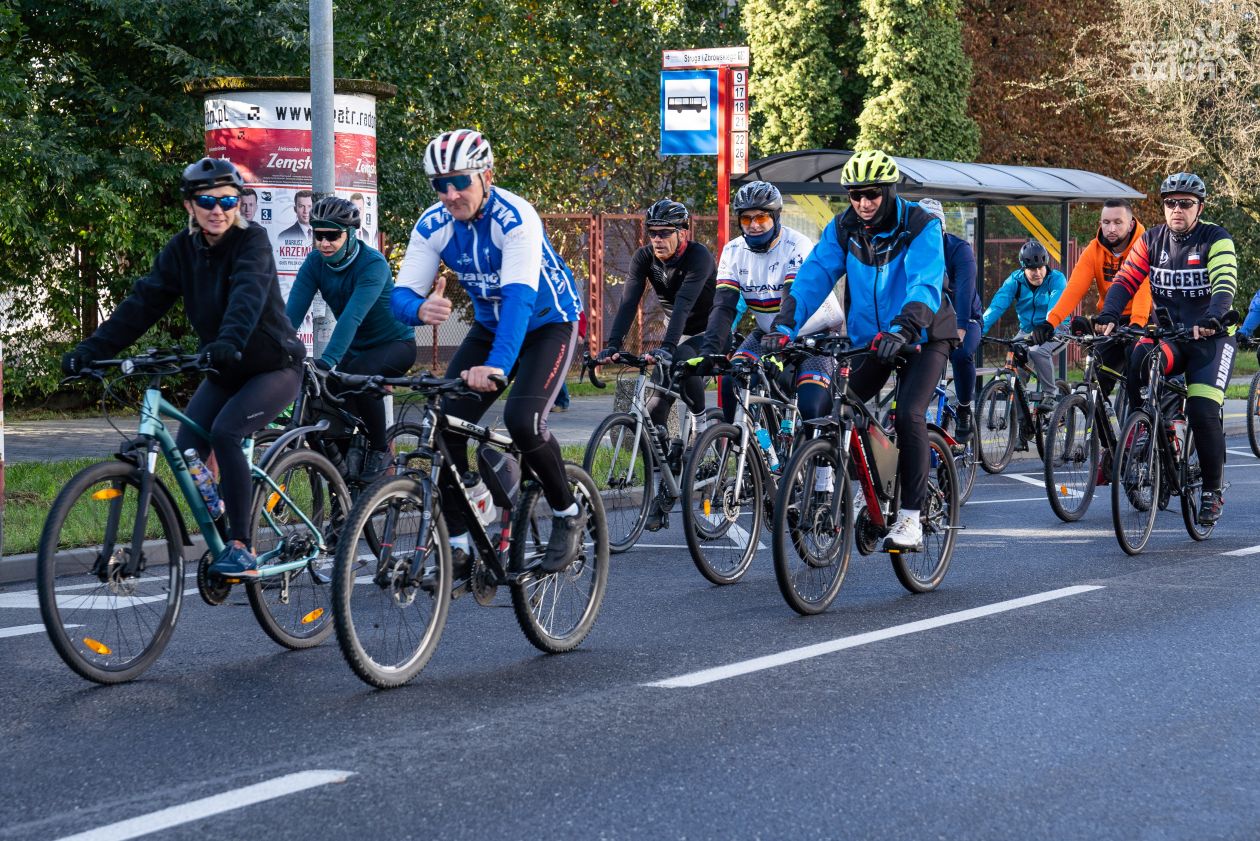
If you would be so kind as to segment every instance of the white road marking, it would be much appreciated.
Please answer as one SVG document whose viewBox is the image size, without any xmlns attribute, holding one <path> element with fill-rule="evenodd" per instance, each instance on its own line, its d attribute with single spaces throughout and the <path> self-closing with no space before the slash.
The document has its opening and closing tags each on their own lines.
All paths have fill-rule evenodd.
<svg viewBox="0 0 1260 841">
<path fill-rule="evenodd" d="M 76 587 L 59 588 L 57 602 L 59 608 L 63 610 L 112 610 L 126 608 L 148 603 L 166 601 L 167 595 L 140 596 L 124 597 L 107 593 L 81 596 L 59 594 L 72 589 L 87 589 L 77 585 Z M 0 609 L 39 609 L 38 591 L 30 590 L 0 595 Z M 197 588 L 184 589 L 185 596 L 199 593 Z M 99 584 L 87 585 L 92 588 L 103 586 Z"/>
<path fill-rule="evenodd" d="M 1249 450 L 1232 449 L 1228 448 L 1225 451 L 1226 453 L 1240 456 L 1248 458 L 1255 458 L 1254 454 Z"/>
<path fill-rule="evenodd" d="M 334 770 L 313 770 L 291 774 L 271 780 L 165 809 L 63 838 L 58 841 L 125 841 L 177 826 L 320 786 L 343 782 L 356 772 Z"/>
<path fill-rule="evenodd" d="M 892 638 L 968 621 L 1041 603 L 1102 589 L 1102 585 L 1080 585 L 1045 592 L 861 634 L 842 638 L 696 672 L 643 685 L 648 687 L 667 688 L 691 688 L 836 652 Z"/>
<path fill-rule="evenodd" d="M 42 624 L 31 624 L 4 628 L 0 628 L 0 638 L 5 638 L 44 633 L 46 627 Z M 64 626 L 70 628 L 82 627 L 73 624 Z"/>
<path fill-rule="evenodd" d="M 1044 475 L 1037 475 L 1035 479 L 1033 474 L 1025 474 L 1015 473 L 1005 474 L 1001 476 L 1008 478 L 1035 486 L 1044 488 Z"/>
<path fill-rule="evenodd" d="M 970 500 L 964 505 L 964 509 L 971 506 L 994 504 L 1004 504 L 1021 502 L 1046 501 L 1046 497 L 1044 494 L 1038 497 L 1007 499 L 1007 498 L 992 500 Z"/>
<path fill-rule="evenodd" d="M 1260 554 L 1260 545 L 1256 546 L 1246 547 L 1221 553 L 1219 554 L 1226 556 L 1245 556 L 1255 554 Z"/>
</svg>

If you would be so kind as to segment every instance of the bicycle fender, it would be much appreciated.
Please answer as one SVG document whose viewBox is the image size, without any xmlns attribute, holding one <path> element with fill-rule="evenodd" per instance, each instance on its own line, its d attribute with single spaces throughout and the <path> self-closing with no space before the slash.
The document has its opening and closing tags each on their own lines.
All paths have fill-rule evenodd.
<svg viewBox="0 0 1260 841">
<path fill-rule="evenodd" d="M 259 469 L 265 472 L 269 469 L 271 462 L 282 453 L 288 444 L 313 432 L 321 432 L 329 428 L 331 423 L 326 419 L 322 419 L 316 423 L 298 427 L 288 430 L 276 439 L 258 464 Z"/>
<path fill-rule="evenodd" d="M 945 431 L 945 429 L 937 423 L 928 421 L 926 425 L 929 432 L 935 431 L 940 434 L 951 448 L 958 446 L 958 442 L 955 438 Z"/>
</svg>

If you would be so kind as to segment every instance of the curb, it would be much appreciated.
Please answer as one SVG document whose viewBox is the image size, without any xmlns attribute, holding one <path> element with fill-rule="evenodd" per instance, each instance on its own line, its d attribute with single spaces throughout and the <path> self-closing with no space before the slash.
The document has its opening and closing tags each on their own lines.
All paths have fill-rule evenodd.
<svg viewBox="0 0 1260 841">
<path fill-rule="evenodd" d="M 36 577 L 36 552 L 0 557 L 0 586 L 23 582 L 33 582 Z M 192 545 L 182 547 L 186 565 L 188 561 L 199 557 L 205 550 L 205 541 L 198 532 L 191 535 Z M 97 549 L 85 547 L 81 549 L 68 550 L 62 554 L 69 560 L 83 562 L 85 566 L 93 562 Z M 157 544 L 157 540 L 145 544 Z"/>
</svg>

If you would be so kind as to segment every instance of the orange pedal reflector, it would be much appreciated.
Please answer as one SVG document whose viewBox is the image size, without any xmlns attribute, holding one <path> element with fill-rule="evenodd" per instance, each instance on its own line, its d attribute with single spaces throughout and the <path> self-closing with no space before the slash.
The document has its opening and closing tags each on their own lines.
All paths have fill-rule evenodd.
<svg viewBox="0 0 1260 841">
<path fill-rule="evenodd" d="M 1063 497 L 1068 495 L 1068 491 L 1066 487 L 1061 485 L 1060 488 L 1060 493 Z"/>
<path fill-rule="evenodd" d="M 711 499 L 705 499 L 703 504 L 705 517 L 710 516 L 711 512 Z"/>
<path fill-rule="evenodd" d="M 115 488 L 106 488 L 98 491 L 92 494 L 92 499 L 99 500 L 108 500 L 115 499 L 122 496 L 123 492 L 120 490 Z"/>
<path fill-rule="evenodd" d="M 92 638 L 83 638 L 83 641 L 86 646 L 94 652 L 103 656 L 111 654 L 112 650 L 104 644 Z"/>
<path fill-rule="evenodd" d="M 282 499 L 280 493 L 272 492 L 269 497 L 266 506 L 267 513 L 271 513 L 275 507 Z M 280 486 L 280 491 L 282 492 L 286 489 L 286 485 L 282 484 Z"/>
<path fill-rule="evenodd" d="M 318 608 L 313 610 L 301 618 L 302 624 L 309 624 L 314 622 L 321 618 L 324 613 L 324 608 Z"/>
</svg>

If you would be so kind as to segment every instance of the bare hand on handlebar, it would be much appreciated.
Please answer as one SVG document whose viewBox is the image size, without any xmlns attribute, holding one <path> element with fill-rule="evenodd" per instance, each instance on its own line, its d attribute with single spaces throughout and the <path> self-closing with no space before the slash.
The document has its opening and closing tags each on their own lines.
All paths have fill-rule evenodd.
<svg viewBox="0 0 1260 841">
<path fill-rule="evenodd" d="M 502 369 L 495 367 L 481 365 L 462 371 L 460 375 L 472 390 L 480 392 L 492 392 L 497 391 L 504 380 L 504 373 Z M 498 377 L 498 382 L 492 379 Z"/>
</svg>

